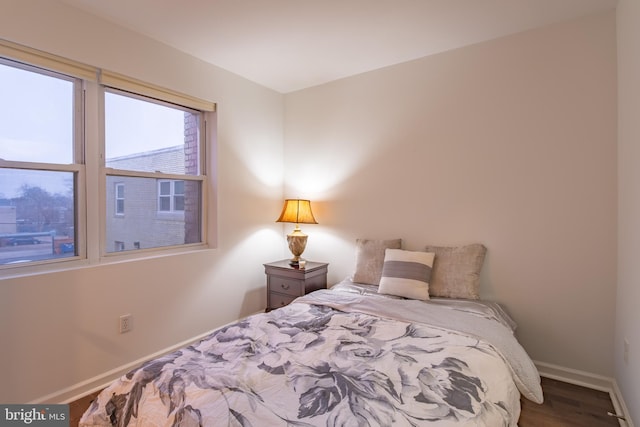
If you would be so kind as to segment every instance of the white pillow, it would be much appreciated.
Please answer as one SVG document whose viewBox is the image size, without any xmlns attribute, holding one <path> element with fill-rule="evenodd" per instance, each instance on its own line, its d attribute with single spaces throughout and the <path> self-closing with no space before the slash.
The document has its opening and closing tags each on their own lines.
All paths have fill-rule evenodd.
<svg viewBox="0 0 640 427">
<path fill-rule="evenodd" d="M 429 300 L 429 282 L 435 254 L 427 252 L 423 252 L 409 251 L 397 249 L 386 249 L 382 273 L 379 286 L 378 292 L 384 294 L 389 294 L 412 299 L 425 300 Z"/>
</svg>

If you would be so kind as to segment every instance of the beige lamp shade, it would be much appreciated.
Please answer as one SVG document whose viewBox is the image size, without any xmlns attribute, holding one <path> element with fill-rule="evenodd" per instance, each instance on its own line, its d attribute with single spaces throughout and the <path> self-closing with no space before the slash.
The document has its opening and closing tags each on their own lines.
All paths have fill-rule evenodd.
<svg viewBox="0 0 640 427">
<path fill-rule="evenodd" d="M 276 222 L 286 222 L 298 224 L 302 223 L 317 224 L 312 212 L 309 200 L 295 199 L 286 199 L 280 216 Z"/>
<path fill-rule="evenodd" d="M 312 212 L 309 200 L 299 199 L 287 199 L 284 204 L 282 212 L 276 222 L 284 222 L 295 223 L 296 226 L 292 233 L 287 235 L 288 246 L 294 257 L 290 261 L 290 265 L 298 267 L 300 258 L 305 249 L 308 236 L 301 231 L 298 224 L 302 223 L 309 224 L 317 224 Z"/>
</svg>

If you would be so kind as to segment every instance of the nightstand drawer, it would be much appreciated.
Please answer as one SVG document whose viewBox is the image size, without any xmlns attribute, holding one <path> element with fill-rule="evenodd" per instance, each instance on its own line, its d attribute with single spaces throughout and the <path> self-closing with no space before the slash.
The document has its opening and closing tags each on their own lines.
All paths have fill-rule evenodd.
<svg viewBox="0 0 640 427">
<path fill-rule="evenodd" d="M 269 292 L 276 292 L 293 296 L 300 296 L 304 294 L 302 286 L 302 282 L 300 280 L 292 279 L 276 276 L 271 276 L 269 282 Z"/>
<path fill-rule="evenodd" d="M 287 305 L 293 301 L 297 296 L 288 296 L 283 294 L 271 293 L 270 292 L 270 297 L 271 309 L 274 309 L 286 306 Z"/>
</svg>

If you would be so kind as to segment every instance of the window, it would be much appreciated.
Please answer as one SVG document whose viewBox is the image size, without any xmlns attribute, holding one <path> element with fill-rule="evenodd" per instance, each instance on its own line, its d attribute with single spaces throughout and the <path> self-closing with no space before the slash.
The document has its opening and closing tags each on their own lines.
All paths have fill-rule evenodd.
<svg viewBox="0 0 640 427">
<path fill-rule="evenodd" d="M 144 96 L 111 88 L 104 87 L 105 110 L 105 178 L 108 183 L 117 181 L 126 184 L 129 198 L 126 218 L 107 219 L 106 230 L 106 240 L 124 242 L 129 251 L 137 250 L 135 241 L 145 241 L 145 248 L 155 248 L 203 242 L 201 231 L 203 179 L 202 169 L 203 133 L 203 112 Z"/>
<path fill-rule="evenodd" d="M 184 187 L 185 189 L 184 181 L 180 180 L 160 180 L 158 188 L 158 212 L 167 212 L 184 211 L 184 200 L 185 196 Z"/>
<path fill-rule="evenodd" d="M 125 212 L 125 197 L 124 192 L 125 188 L 123 183 L 116 183 L 115 186 L 115 216 L 123 216 Z"/>
<path fill-rule="evenodd" d="M 119 257 L 161 249 L 177 249 L 186 245 L 197 247 L 205 242 L 204 218 L 206 181 L 205 171 L 206 121 L 209 112 L 215 111 L 215 104 L 9 42 L 0 39 L 0 187 L 0 278 L 8 269 L 25 268 L 40 272 L 57 262 L 105 261 L 117 252 Z M 87 206 L 103 206 L 98 213 L 91 208 L 87 215 Z M 85 116 L 99 119 L 85 121 Z M 98 137 L 86 139 L 84 134 Z"/>
<path fill-rule="evenodd" d="M 84 179 L 80 155 L 82 115 L 77 106 L 81 104 L 81 80 L 72 77 L 0 58 L 0 159 L 0 266 L 73 257 L 77 254 L 76 235 L 78 196 L 78 181 Z"/>
</svg>

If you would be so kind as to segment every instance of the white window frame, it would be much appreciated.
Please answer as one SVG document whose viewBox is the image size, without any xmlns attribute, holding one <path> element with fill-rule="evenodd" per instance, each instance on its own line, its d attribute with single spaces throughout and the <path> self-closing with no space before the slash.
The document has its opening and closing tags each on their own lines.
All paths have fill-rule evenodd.
<svg viewBox="0 0 640 427">
<path fill-rule="evenodd" d="M 114 216 L 121 217 L 125 216 L 125 184 L 122 182 L 118 182 L 114 184 Z M 120 211 L 120 206 L 118 202 L 122 201 L 122 211 Z M 122 196 L 120 196 L 119 191 L 120 187 L 122 190 Z"/>
<path fill-rule="evenodd" d="M 175 204 L 175 200 L 176 196 L 181 196 L 184 198 L 185 193 L 176 193 L 175 186 L 176 182 L 180 181 L 185 182 L 181 179 L 177 180 L 159 179 L 157 187 L 157 210 L 159 214 L 170 213 L 174 213 L 176 212 L 183 213 L 185 209 L 176 209 Z M 169 198 L 170 201 L 168 210 L 163 210 L 161 207 L 161 198 Z M 169 187 L 170 189 L 169 194 L 161 194 L 162 183 L 169 183 Z"/>
</svg>

